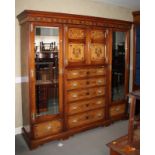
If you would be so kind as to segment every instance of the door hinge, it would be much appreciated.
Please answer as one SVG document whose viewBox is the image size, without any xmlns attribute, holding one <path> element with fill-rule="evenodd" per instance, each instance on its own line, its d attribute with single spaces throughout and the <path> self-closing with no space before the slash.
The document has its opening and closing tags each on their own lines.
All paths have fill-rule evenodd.
<svg viewBox="0 0 155 155">
<path fill-rule="evenodd" d="M 36 117 L 35 113 L 32 113 L 32 120 L 35 120 L 35 115 Z"/>
</svg>

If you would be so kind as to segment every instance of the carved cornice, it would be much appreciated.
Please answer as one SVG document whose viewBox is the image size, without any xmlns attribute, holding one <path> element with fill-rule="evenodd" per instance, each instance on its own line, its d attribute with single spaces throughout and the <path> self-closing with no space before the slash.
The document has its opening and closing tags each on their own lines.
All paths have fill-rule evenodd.
<svg viewBox="0 0 155 155">
<path fill-rule="evenodd" d="M 26 22 L 42 22 L 51 23 L 68 24 L 84 25 L 89 26 L 98 26 L 114 28 L 119 28 L 130 29 L 131 27 L 132 22 L 125 21 L 119 20 L 110 19 L 97 17 L 85 16 L 79 15 L 75 15 L 63 13 L 44 12 L 40 11 L 39 11 L 26 10 L 17 16 L 17 17 L 21 25 L 22 24 Z"/>
</svg>

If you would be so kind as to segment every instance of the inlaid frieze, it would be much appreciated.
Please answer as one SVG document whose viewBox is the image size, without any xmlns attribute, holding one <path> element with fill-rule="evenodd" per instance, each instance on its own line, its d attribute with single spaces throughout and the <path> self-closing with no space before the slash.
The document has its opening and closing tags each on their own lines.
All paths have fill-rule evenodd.
<svg viewBox="0 0 155 155">
<path fill-rule="evenodd" d="M 77 28 L 69 28 L 68 33 L 68 38 L 71 39 L 84 39 L 85 35 L 85 31 L 83 29 Z"/>
<path fill-rule="evenodd" d="M 71 43 L 69 44 L 68 55 L 68 59 L 71 63 L 72 62 L 84 61 L 84 44 L 81 44 Z"/>
</svg>

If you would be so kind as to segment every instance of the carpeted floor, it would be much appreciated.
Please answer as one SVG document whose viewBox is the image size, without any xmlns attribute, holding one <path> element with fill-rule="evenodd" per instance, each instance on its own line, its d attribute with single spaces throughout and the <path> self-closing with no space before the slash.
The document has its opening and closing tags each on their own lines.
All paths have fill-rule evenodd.
<svg viewBox="0 0 155 155">
<path fill-rule="evenodd" d="M 126 134 L 127 134 L 128 126 L 128 121 L 119 121 L 107 127 L 100 127 L 93 129 L 77 134 L 76 134 L 68 139 L 63 141 L 54 141 L 47 143 L 36 149 L 31 151 L 28 148 L 22 136 L 20 135 L 16 135 L 15 138 L 15 154 L 18 155 L 109 155 L 109 150 L 106 145 L 109 142 L 117 138 Z M 64 146 L 59 146 L 60 143 L 64 144 L 62 145 Z"/>
</svg>

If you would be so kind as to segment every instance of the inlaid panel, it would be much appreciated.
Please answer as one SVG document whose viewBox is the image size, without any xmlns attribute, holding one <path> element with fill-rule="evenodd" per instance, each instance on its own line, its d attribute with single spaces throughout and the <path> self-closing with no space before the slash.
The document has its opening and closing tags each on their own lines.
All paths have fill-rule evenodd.
<svg viewBox="0 0 155 155">
<path fill-rule="evenodd" d="M 93 61 L 104 60 L 105 56 L 105 45 L 103 44 L 96 43 L 92 44 L 90 49 L 91 55 L 91 61 Z"/>
<path fill-rule="evenodd" d="M 78 43 L 79 44 L 75 43 L 71 43 L 67 46 L 69 46 L 68 49 L 68 61 L 71 62 L 79 62 L 84 61 L 84 46 L 86 45 L 82 44 Z"/>
<path fill-rule="evenodd" d="M 105 112 L 104 111 L 106 110 L 102 109 L 98 109 L 100 110 L 95 110 L 85 113 L 77 115 L 71 116 L 68 118 L 68 124 L 69 128 L 71 128 L 87 124 L 97 121 L 104 119 Z"/>
<path fill-rule="evenodd" d="M 76 28 L 69 28 L 68 33 L 68 38 L 71 39 L 84 39 L 85 37 L 85 30 L 84 29 Z"/>
<path fill-rule="evenodd" d="M 104 39 L 105 35 L 105 31 L 101 30 L 92 30 L 91 33 L 91 39 L 97 40 L 96 39 L 98 40 L 99 38 L 100 40 Z"/>
<path fill-rule="evenodd" d="M 53 134 L 54 134 L 58 133 L 62 131 L 62 122 L 59 120 L 52 120 L 54 121 L 50 121 L 42 123 L 41 123 L 34 125 L 33 130 L 34 128 L 34 138 L 39 138 Z"/>
</svg>

